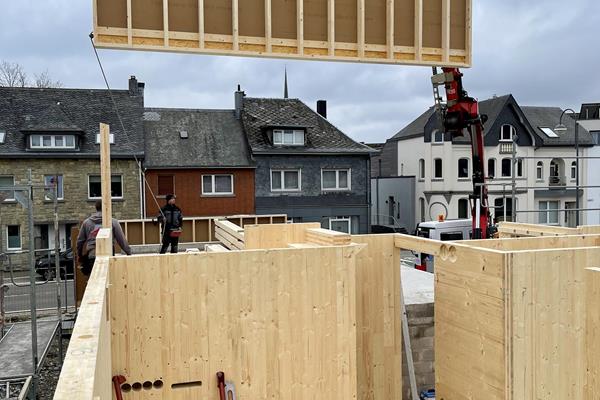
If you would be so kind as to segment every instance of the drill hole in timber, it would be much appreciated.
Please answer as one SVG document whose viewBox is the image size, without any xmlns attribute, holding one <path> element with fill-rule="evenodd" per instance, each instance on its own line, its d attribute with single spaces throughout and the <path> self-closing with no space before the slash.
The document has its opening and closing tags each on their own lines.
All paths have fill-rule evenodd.
<svg viewBox="0 0 600 400">
<path fill-rule="evenodd" d="M 171 389 L 176 389 L 193 388 L 202 386 L 202 381 L 191 381 L 189 382 L 175 383 L 171 385 Z"/>
<path fill-rule="evenodd" d="M 153 385 L 151 381 L 145 381 L 142 386 L 146 390 L 151 390 Z"/>
<path fill-rule="evenodd" d="M 161 380 L 155 380 L 153 384 L 153 385 L 155 389 L 159 389 L 163 387 L 163 381 Z"/>
<path fill-rule="evenodd" d="M 132 389 L 131 385 L 127 383 L 125 383 L 121 385 L 121 388 L 122 392 L 127 393 L 131 391 Z"/>
<path fill-rule="evenodd" d="M 141 391 L 142 387 L 142 384 L 139 382 L 135 382 L 134 384 L 133 382 L 132 389 L 134 391 Z"/>
</svg>

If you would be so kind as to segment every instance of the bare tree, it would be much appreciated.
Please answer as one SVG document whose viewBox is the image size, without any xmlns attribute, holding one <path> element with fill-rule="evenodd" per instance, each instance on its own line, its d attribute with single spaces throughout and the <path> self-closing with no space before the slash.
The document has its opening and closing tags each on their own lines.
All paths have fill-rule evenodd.
<svg viewBox="0 0 600 400">
<path fill-rule="evenodd" d="M 53 81 L 51 78 L 47 70 L 39 74 L 35 74 L 35 86 L 38 88 L 59 88 L 63 87 L 63 86 L 62 82 L 58 81 L 59 80 Z"/>
<path fill-rule="evenodd" d="M 27 75 L 22 66 L 17 63 L 11 63 L 3 60 L 0 64 L 0 86 L 17 87 L 23 87 L 27 86 L 28 80 Z"/>
</svg>

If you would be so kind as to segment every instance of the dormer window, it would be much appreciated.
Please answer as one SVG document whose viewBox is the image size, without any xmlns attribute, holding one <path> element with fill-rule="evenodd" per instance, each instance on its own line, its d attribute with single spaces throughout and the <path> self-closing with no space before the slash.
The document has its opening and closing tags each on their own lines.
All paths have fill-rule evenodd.
<svg viewBox="0 0 600 400">
<path fill-rule="evenodd" d="M 501 127 L 500 140 L 501 141 L 512 142 L 514 136 L 516 132 L 515 128 L 511 125 L 506 124 Z"/>
<path fill-rule="evenodd" d="M 305 135 L 303 130 L 287 130 L 277 129 L 273 131 L 273 145 L 298 146 L 305 146 Z"/>
<path fill-rule="evenodd" d="M 42 135 L 36 134 L 34 135 L 30 135 L 30 149 L 74 149 L 76 145 L 75 135 Z"/>
</svg>

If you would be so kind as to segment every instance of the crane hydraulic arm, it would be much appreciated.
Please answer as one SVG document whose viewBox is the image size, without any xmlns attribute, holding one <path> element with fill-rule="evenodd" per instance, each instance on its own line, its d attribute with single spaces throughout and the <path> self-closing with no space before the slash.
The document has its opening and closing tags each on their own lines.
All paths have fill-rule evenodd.
<svg viewBox="0 0 600 400">
<path fill-rule="evenodd" d="M 473 188 L 473 193 L 470 197 L 473 230 L 472 239 L 479 239 L 492 237 L 495 232 L 489 210 L 487 188 L 485 184 L 484 131 L 483 125 L 488 117 L 479 113 L 479 106 L 477 100 L 469 96 L 463 87 L 462 80 L 463 75 L 458 68 L 443 68 L 440 74 L 434 66 L 432 81 L 434 89 L 435 103 L 443 128 L 454 137 L 463 136 L 468 132 L 471 140 L 473 172 L 472 176 Z M 446 103 L 443 102 L 438 89 L 441 85 L 445 86 L 446 94 Z"/>
</svg>

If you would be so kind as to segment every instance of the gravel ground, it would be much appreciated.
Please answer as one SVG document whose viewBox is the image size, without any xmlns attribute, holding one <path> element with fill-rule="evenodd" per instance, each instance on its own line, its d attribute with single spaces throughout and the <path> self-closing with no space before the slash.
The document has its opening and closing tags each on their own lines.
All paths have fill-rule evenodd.
<svg viewBox="0 0 600 400">
<path fill-rule="evenodd" d="M 43 400 L 52 400 L 55 391 L 62 366 L 60 358 L 59 344 L 58 340 L 55 339 L 46 358 L 44 365 L 40 373 L 40 383 L 38 387 L 38 399 Z M 69 342 L 69 338 L 63 338 L 63 353 L 65 353 Z"/>
</svg>

